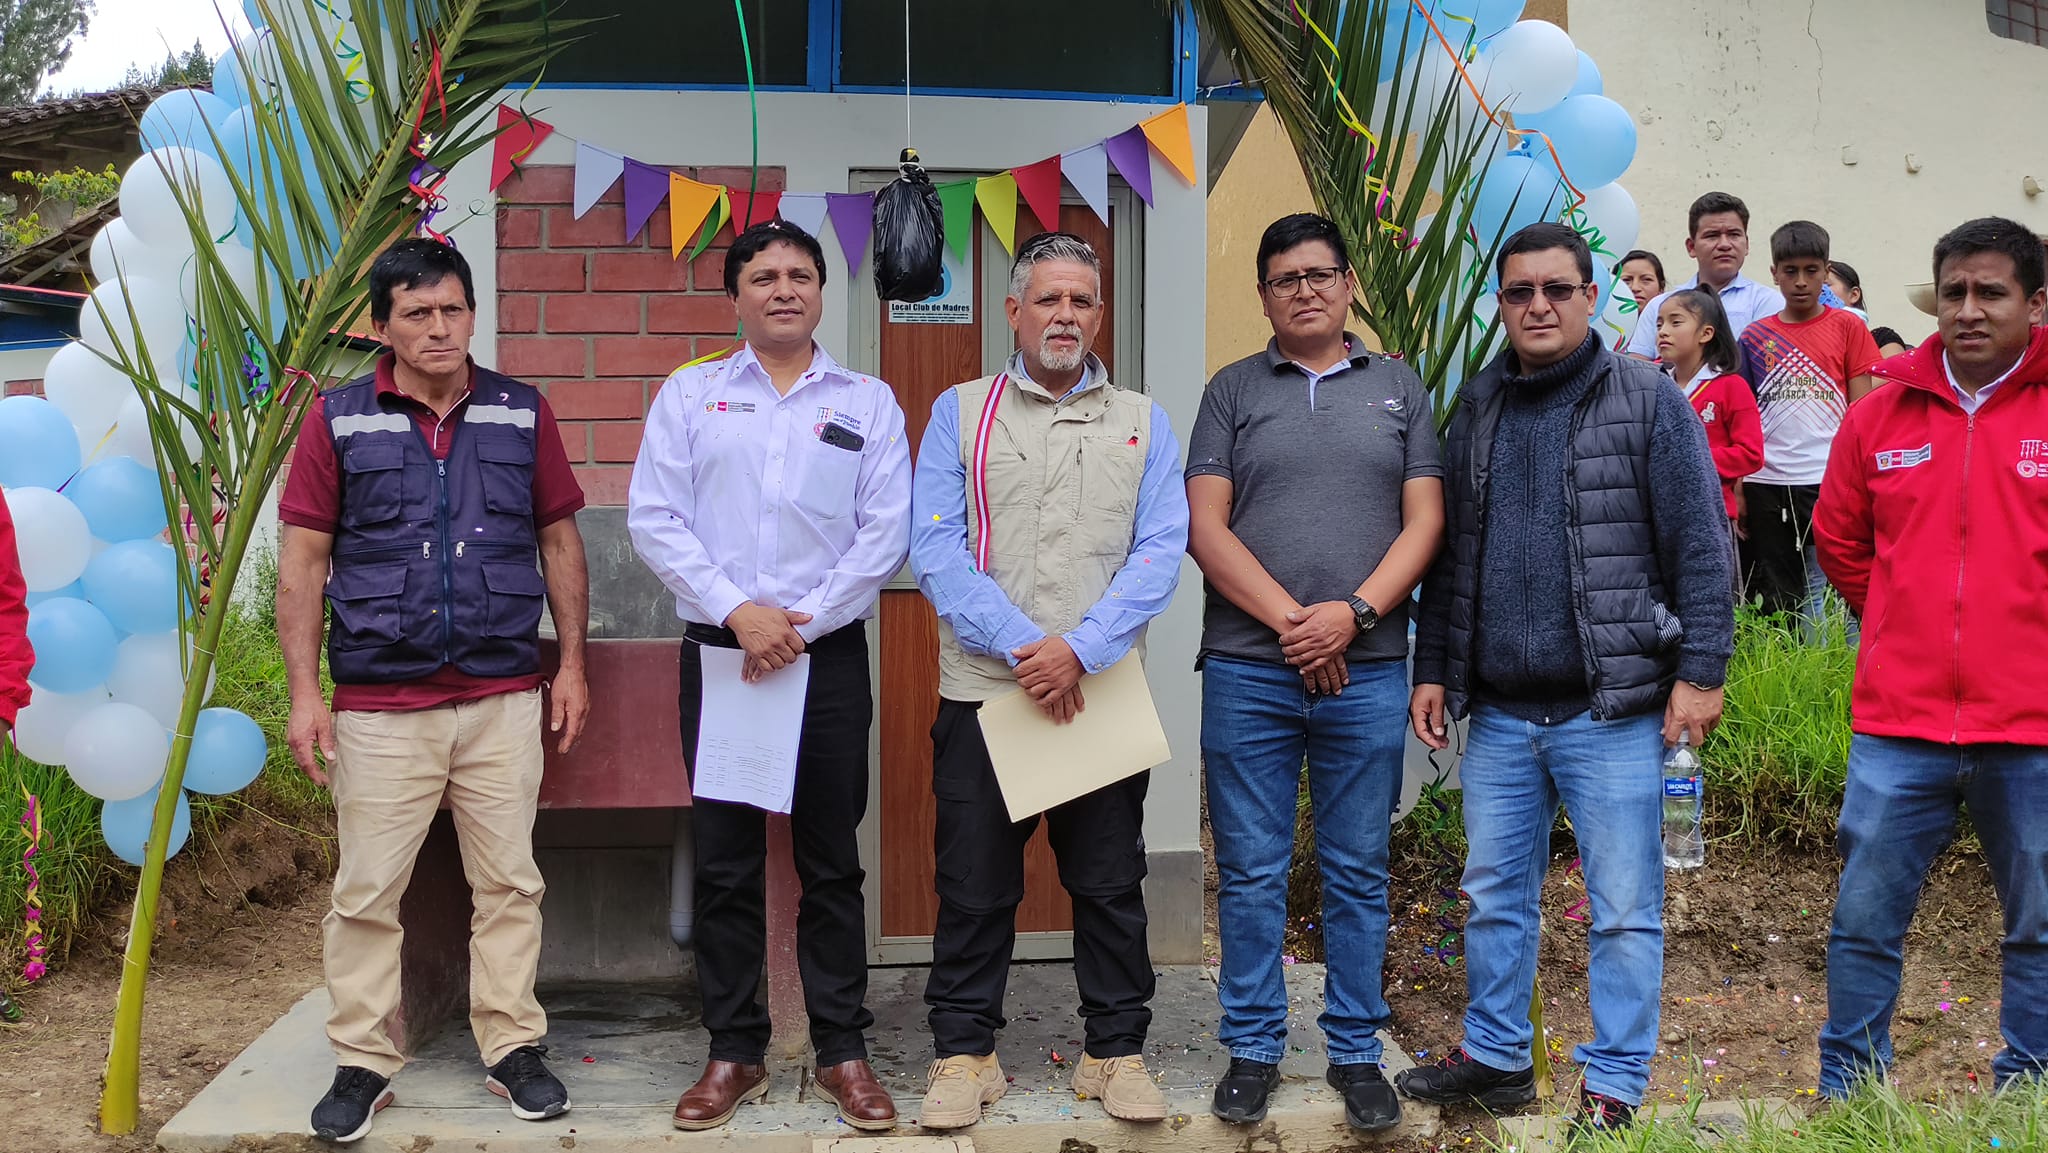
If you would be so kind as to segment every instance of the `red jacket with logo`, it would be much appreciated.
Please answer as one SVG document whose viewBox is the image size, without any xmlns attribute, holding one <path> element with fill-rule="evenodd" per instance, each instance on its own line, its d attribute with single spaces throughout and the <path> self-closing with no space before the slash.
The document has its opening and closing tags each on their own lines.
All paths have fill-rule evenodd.
<svg viewBox="0 0 2048 1153">
<path fill-rule="evenodd" d="M 28 704 L 30 693 L 27 677 L 34 662 L 34 654 L 26 635 L 27 612 L 24 605 L 25 587 L 18 557 L 14 527 L 4 497 L 0 497 L 0 723 L 12 727 L 19 709 Z"/>
<path fill-rule="evenodd" d="M 1762 468 L 1764 456 L 1763 432 L 1760 413 L 1753 391 L 1745 378 L 1736 374 L 1724 374 L 1702 383 L 1690 396 L 1691 403 L 1705 425 L 1711 455 L 1721 482 L 1727 516 L 1735 517 L 1737 509 L 1737 489 L 1742 480 Z"/>
<path fill-rule="evenodd" d="M 1836 435 L 1813 521 L 1819 564 L 1863 622 L 1853 693 L 1853 728 L 1857 733 L 1959 744 L 2048 744 L 2048 613 L 2043 612 L 2042 589 L 2048 582 L 2048 329 L 2038 329 L 2021 361 L 1973 415 L 1964 412 L 1947 378 L 1939 338 L 1876 366 L 1879 388 L 1851 407 Z"/>
</svg>

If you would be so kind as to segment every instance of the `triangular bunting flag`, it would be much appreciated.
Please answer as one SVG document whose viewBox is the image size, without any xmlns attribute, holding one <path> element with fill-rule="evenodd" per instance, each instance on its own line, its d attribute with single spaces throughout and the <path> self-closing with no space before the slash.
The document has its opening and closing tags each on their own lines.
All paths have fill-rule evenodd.
<svg viewBox="0 0 2048 1153">
<path fill-rule="evenodd" d="M 641 233 L 652 214 L 669 192 L 670 183 L 668 170 L 647 165 L 630 158 L 625 158 L 623 164 L 625 223 L 625 242 L 632 243 Z"/>
<path fill-rule="evenodd" d="M 1018 184 L 1008 171 L 980 178 L 975 183 L 975 197 L 989 226 L 993 229 L 1007 252 L 1014 257 Z"/>
<path fill-rule="evenodd" d="M 1198 181 L 1195 166 L 1186 106 L 1182 103 L 1145 121 L 1139 126 L 1146 137 L 1164 160 L 1192 186 Z"/>
<path fill-rule="evenodd" d="M 874 210 L 874 193 L 826 193 L 824 198 L 831 221 L 848 264 L 850 274 L 857 274 L 869 243 L 872 230 Z"/>
<path fill-rule="evenodd" d="M 727 194 L 727 189 L 720 187 L 717 191 L 717 199 L 705 221 L 703 227 L 690 251 L 688 258 L 692 262 L 708 248 L 713 238 L 731 217 L 731 207 Z"/>
<path fill-rule="evenodd" d="M 1065 176 L 1106 227 L 1109 222 L 1108 178 L 1107 156 L 1103 144 L 1097 144 L 1065 155 L 1061 159 Z"/>
<path fill-rule="evenodd" d="M 573 215 L 580 220 L 622 176 L 624 159 L 622 155 L 579 141 L 577 145 L 574 172 Z"/>
<path fill-rule="evenodd" d="M 672 256 L 680 258 L 689 239 L 718 204 L 721 192 L 718 186 L 700 182 L 672 171 L 669 175 L 669 207 Z"/>
<path fill-rule="evenodd" d="M 498 109 L 498 134 L 494 141 L 492 169 L 489 187 L 493 191 L 512 174 L 518 164 L 524 161 L 553 130 L 552 126 L 511 107 L 501 104 Z"/>
<path fill-rule="evenodd" d="M 771 221 L 776 217 L 778 204 L 783 194 L 779 191 L 762 191 L 751 194 L 747 189 L 728 187 L 727 192 L 728 201 L 731 207 L 731 220 L 735 235 L 749 227 Z"/>
<path fill-rule="evenodd" d="M 779 212 L 783 220 L 816 237 L 821 236 L 827 212 L 827 202 L 823 194 L 784 194 L 779 202 Z"/>
<path fill-rule="evenodd" d="M 1044 230 L 1059 230 L 1059 219 L 1061 159 L 1057 154 L 1033 164 L 1011 169 L 1010 173 L 1026 203 Z"/>
<path fill-rule="evenodd" d="M 946 244 L 961 262 L 968 260 L 968 246 L 972 239 L 973 206 L 976 195 L 976 182 L 970 179 L 936 185 L 936 190 L 943 205 L 943 225 Z"/>
<path fill-rule="evenodd" d="M 1149 207 L 1153 202 L 1149 149 L 1142 124 L 1101 142 L 1108 159 L 1123 178 Z"/>
</svg>

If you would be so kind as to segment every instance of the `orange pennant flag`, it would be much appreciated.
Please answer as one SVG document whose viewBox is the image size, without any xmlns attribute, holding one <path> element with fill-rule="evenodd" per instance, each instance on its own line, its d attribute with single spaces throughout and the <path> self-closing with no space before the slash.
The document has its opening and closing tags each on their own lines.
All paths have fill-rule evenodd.
<svg viewBox="0 0 2048 1153">
<path fill-rule="evenodd" d="M 1196 184 L 1197 178 L 1186 106 L 1182 104 L 1142 122 L 1140 126 L 1146 138 L 1162 158 L 1191 185 Z"/>
<path fill-rule="evenodd" d="M 1058 230 L 1059 224 L 1061 157 L 1056 154 L 1042 161 L 1010 170 L 1020 192 L 1043 230 Z"/>
<path fill-rule="evenodd" d="M 679 258 L 705 218 L 718 203 L 723 190 L 718 186 L 700 182 L 676 172 L 671 172 L 669 202 L 672 257 Z"/>
</svg>

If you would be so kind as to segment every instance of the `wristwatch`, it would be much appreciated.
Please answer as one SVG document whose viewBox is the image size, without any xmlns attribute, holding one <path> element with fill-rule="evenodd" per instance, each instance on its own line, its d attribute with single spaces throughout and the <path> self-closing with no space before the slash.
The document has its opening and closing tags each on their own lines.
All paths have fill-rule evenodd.
<svg viewBox="0 0 2048 1153">
<path fill-rule="evenodd" d="M 1361 634 L 1367 633 L 1375 627 L 1379 621 L 1379 614 L 1370 604 L 1360 597 L 1352 596 L 1347 599 L 1348 606 L 1352 609 L 1357 630 Z"/>
<path fill-rule="evenodd" d="M 1724 686 L 1720 685 L 1705 685 L 1698 682 L 1690 681 L 1685 682 L 1692 688 L 1699 692 L 1708 693 L 1721 690 Z"/>
</svg>

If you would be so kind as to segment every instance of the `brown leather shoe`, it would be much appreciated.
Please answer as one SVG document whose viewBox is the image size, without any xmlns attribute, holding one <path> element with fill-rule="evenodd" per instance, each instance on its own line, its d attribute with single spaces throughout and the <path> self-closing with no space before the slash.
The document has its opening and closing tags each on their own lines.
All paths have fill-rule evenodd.
<svg viewBox="0 0 2048 1153">
<path fill-rule="evenodd" d="M 678 1101 L 673 1114 L 673 1123 L 676 1129 L 695 1131 L 716 1128 L 727 1123 L 743 1102 L 765 1098 L 768 1086 L 768 1071 L 763 1065 L 744 1065 L 737 1062 L 714 1060 L 708 1063 L 702 1076 Z"/>
<path fill-rule="evenodd" d="M 816 1069 L 813 1083 L 820 1097 L 837 1106 L 841 1117 L 850 1125 L 858 1129 L 871 1131 L 888 1130 L 896 1125 L 896 1112 L 892 1096 L 880 1082 L 866 1059 L 855 1059 L 831 1066 L 821 1066 Z"/>
</svg>

